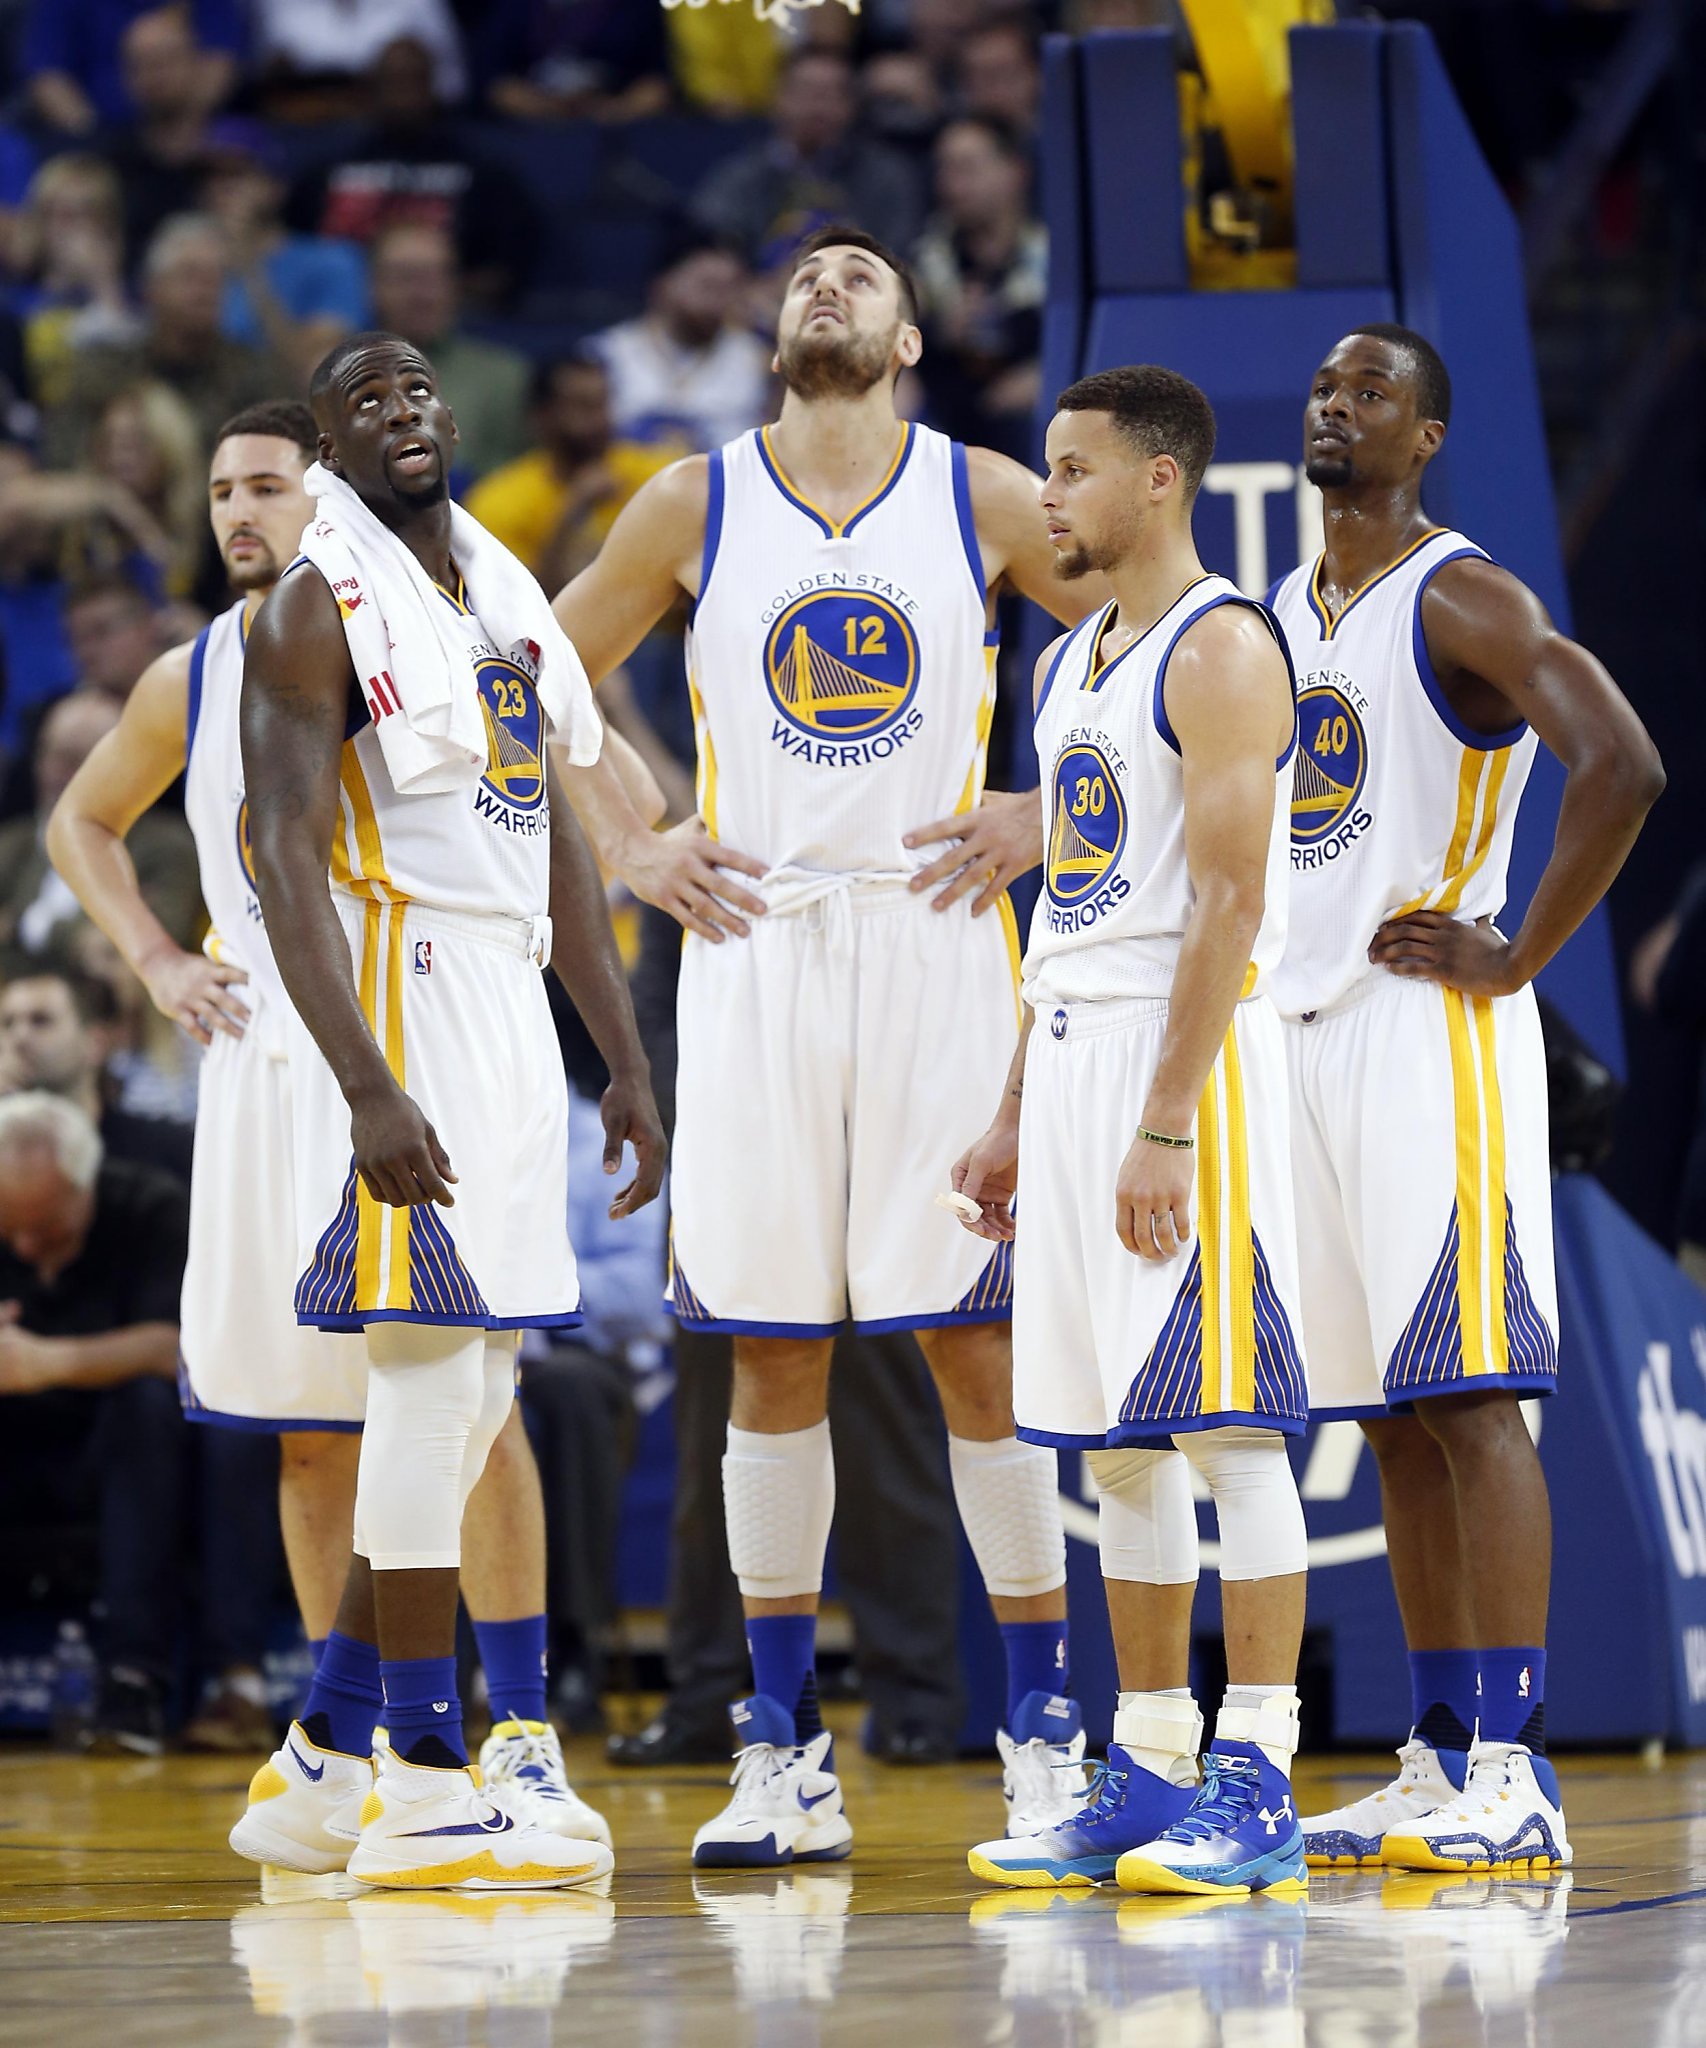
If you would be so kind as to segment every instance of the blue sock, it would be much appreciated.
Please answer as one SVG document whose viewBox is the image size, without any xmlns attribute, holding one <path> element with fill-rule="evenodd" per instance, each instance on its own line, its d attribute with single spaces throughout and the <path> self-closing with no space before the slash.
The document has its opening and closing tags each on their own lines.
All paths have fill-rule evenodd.
<svg viewBox="0 0 1706 2048">
<path fill-rule="evenodd" d="M 1007 1675 L 1006 1726 L 1011 1731 L 1019 1703 L 1032 1691 L 1061 1696 L 1068 1694 L 1070 1681 L 1067 1622 L 1063 1619 L 999 1624 L 1006 1659 Z"/>
<path fill-rule="evenodd" d="M 508 1719 L 542 1722 L 547 1718 L 547 1622 L 543 1613 L 505 1622 L 472 1622 L 486 1680 L 493 1721 Z"/>
<path fill-rule="evenodd" d="M 373 1731 L 381 1712 L 383 1701 L 378 1648 L 333 1630 L 323 1642 L 300 1718 L 308 1739 L 319 1747 L 359 1757 L 371 1754 Z"/>
<path fill-rule="evenodd" d="M 1479 1652 L 1482 1692 L 1479 1735 L 1483 1741 L 1522 1744 L 1539 1756 L 1545 1751 L 1544 1705 L 1545 1648 L 1522 1646 L 1486 1649 Z"/>
<path fill-rule="evenodd" d="M 1478 1691 L 1481 1657 L 1478 1651 L 1464 1649 L 1409 1653 L 1412 1699 L 1412 1726 L 1417 1734 L 1443 1756 L 1454 1759 L 1466 1756 L 1474 1731 L 1479 1705 Z M 1462 1771 L 1453 1772 L 1448 1764 L 1448 1773 L 1461 1785 Z"/>
<path fill-rule="evenodd" d="M 815 1614 L 749 1617 L 746 1625 L 756 1693 L 774 1699 L 794 1716 L 796 1741 L 805 1743 L 821 1732 L 815 1670 Z"/>
<path fill-rule="evenodd" d="M 386 1720 L 392 1751 L 406 1762 L 452 1768 L 467 1763 L 454 1656 L 382 1662 Z"/>
</svg>

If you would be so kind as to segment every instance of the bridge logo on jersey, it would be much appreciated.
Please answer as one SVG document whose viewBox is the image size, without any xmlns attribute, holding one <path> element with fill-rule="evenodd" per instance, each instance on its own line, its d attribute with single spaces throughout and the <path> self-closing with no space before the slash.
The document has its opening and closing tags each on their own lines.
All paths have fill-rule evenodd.
<svg viewBox="0 0 1706 2048">
<path fill-rule="evenodd" d="M 814 591 L 784 608 L 771 626 L 765 649 L 766 678 L 774 704 L 790 726 L 816 743 L 868 742 L 896 727 L 907 715 L 917 690 L 920 662 L 916 632 L 902 611 L 887 599 L 865 590 L 830 589 Z"/>
<path fill-rule="evenodd" d="M 1099 916 L 1130 888 L 1115 871 L 1127 836 L 1127 815 L 1115 768 L 1100 745 L 1083 742 L 1067 745 L 1057 759 L 1053 773 L 1050 829 L 1045 865 L 1046 889 L 1052 904 L 1074 914 L 1085 905 L 1084 915 Z M 1050 918 L 1056 929 L 1078 928 L 1082 915 L 1060 920 L 1051 909 Z M 1105 892 L 1106 900 L 1089 909 L 1090 900 Z"/>
<path fill-rule="evenodd" d="M 547 830 L 544 716 L 535 690 L 517 664 L 500 656 L 479 661 L 476 676 L 487 740 L 487 768 L 475 795 L 476 813 L 502 828 L 528 835 Z"/>
<path fill-rule="evenodd" d="M 1366 780 L 1368 763 L 1366 736 L 1362 721 L 1349 699 L 1333 684 L 1323 683 L 1304 688 L 1296 701 L 1299 725 L 1291 805 L 1291 836 L 1294 848 L 1313 846 L 1334 838 L 1348 823 L 1356 828 L 1344 837 L 1355 837 L 1370 820 L 1357 807 Z"/>
</svg>

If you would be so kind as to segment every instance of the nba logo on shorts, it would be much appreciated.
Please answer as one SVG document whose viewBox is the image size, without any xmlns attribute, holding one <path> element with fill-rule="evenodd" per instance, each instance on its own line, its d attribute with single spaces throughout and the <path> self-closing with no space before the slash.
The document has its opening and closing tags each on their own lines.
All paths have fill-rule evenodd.
<svg viewBox="0 0 1706 2048">
<path fill-rule="evenodd" d="M 430 939 L 418 939 L 414 945 L 414 972 L 421 976 L 430 975 L 432 968 L 432 943 Z"/>
</svg>

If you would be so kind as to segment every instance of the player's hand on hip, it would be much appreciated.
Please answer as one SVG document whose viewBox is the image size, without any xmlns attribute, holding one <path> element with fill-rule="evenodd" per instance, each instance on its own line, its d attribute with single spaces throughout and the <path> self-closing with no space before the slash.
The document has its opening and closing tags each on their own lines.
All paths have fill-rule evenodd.
<svg viewBox="0 0 1706 2048">
<path fill-rule="evenodd" d="M 1013 1241 L 1016 1229 L 1012 1206 L 1016 1190 L 1018 1158 L 1018 1124 L 1015 1118 L 1002 1117 L 956 1162 L 950 1178 L 954 1191 L 979 1205 L 978 1217 L 960 1216 L 961 1226 L 974 1235 L 993 1241 Z"/>
<path fill-rule="evenodd" d="M 909 886 L 916 894 L 945 883 L 933 900 L 932 909 L 942 912 L 975 888 L 978 892 L 971 907 L 974 918 L 993 907 L 1013 881 L 1043 861 L 1041 815 L 1036 791 L 1026 792 L 987 792 L 975 810 L 941 819 L 905 834 L 902 842 L 909 850 L 947 842 L 947 850 L 910 878 Z"/>
<path fill-rule="evenodd" d="M 1382 924 L 1368 948 L 1369 961 L 1401 977 L 1433 981 L 1471 995 L 1498 996 L 1514 993 L 1526 979 L 1514 970 L 1510 943 L 1487 921 L 1465 922 L 1437 912 L 1417 911 Z"/>
<path fill-rule="evenodd" d="M 1177 1256 L 1192 1234 L 1190 1211 L 1195 1178 L 1194 1150 L 1159 1146 L 1141 1137 L 1135 1138 L 1125 1157 L 1116 1182 L 1116 1231 L 1125 1249 L 1141 1258 L 1161 1263 Z"/>
<path fill-rule="evenodd" d="M 215 1030 L 240 1039 L 249 1021 L 250 1011 L 234 991 L 249 978 L 237 967 L 216 963 L 200 954 L 179 951 L 147 972 L 145 986 L 156 1007 L 203 1045 L 210 1044 Z"/>
<path fill-rule="evenodd" d="M 636 1162 L 635 1178 L 612 1199 L 607 1212 L 613 1220 L 628 1217 L 651 1202 L 659 1192 L 667 1156 L 667 1146 L 649 1077 L 612 1078 L 599 1104 L 606 1138 L 602 1168 L 607 1175 L 615 1175 L 621 1168 L 625 1145 L 633 1145 Z"/>
<path fill-rule="evenodd" d="M 397 1207 L 434 1203 L 454 1207 L 450 1186 L 458 1180 L 442 1144 L 417 1104 L 394 1082 L 387 1088 L 357 1096 L 351 1103 L 351 1141 L 355 1168 L 375 1200 Z"/>
<path fill-rule="evenodd" d="M 750 930 L 741 913 L 755 917 L 765 914 L 764 901 L 732 880 L 733 873 L 762 879 L 766 871 L 763 863 L 714 840 L 697 814 L 662 833 L 649 833 L 630 850 L 619 872 L 630 890 L 641 900 L 665 911 L 691 932 L 720 944 L 726 936 L 745 937 Z"/>
</svg>

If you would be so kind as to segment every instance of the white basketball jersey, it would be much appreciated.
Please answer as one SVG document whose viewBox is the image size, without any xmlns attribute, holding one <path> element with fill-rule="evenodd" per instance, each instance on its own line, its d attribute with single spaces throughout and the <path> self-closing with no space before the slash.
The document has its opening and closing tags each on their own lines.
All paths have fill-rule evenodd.
<svg viewBox="0 0 1706 2048">
<path fill-rule="evenodd" d="M 1080 623 L 1059 649 L 1046 677 L 1035 717 L 1045 845 L 1043 888 L 1034 911 L 1024 969 L 1024 997 L 1034 1008 L 1051 1003 L 1165 997 L 1170 993 L 1182 939 L 1195 899 L 1186 859 L 1182 761 L 1162 697 L 1168 661 L 1182 634 L 1208 612 L 1226 604 L 1246 605 L 1271 621 L 1226 578 L 1209 574 L 1190 586 L 1146 633 L 1110 661 L 1100 661 L 1100 648 L 1118 608 L 1112 604 Z M 1265 909 L 1243 993 L 1261 990 L 1283 950 L 1286 924 L 1288 802 L 1292 748 L 1276 765 L 1275 814 L 1267 860 Z"/>
<path fill-rule="evenodd" d="M 216 961 L 242 968 L 249 979 L 241 995 L 258 1027 L 269 1007 L 280 1026 L 287 1002 L 262 919 L 252 863 L 239 736 L 239 713 L 247 623 L 241 600 L 201 631 L 191 653 L 186 741 L 185 814 L 196 843 L 201 893 L 211 921 L 203 949 Z"/>
<path fill-rule="evenodd" d="M 1320 560 L 1301 566 L 1280 582 L 1271 600 L 1290 647 L 1298 689 L 1299 739 L 1290 801 L 1292 904 L 1288 944 L 1271 992 L 1286 1015 L 1309 1014 L 1335 1003 L 1372 969 L 1367 947 L 1384 920 L 1412 909 L 1438 910 L 1468 921 L 1495 916 L 1503 908 L 1516 813 L 1538 742 L 1525 723 L 1493 736 L 1474 733 L 1451 710 L 1429 662 L 1421 621 L 1422 593 L 1448 561 L 1486 556 L 1458 532 L 1436 529 L 1354 594 L 1335 620 L 1329 621 L 1319 595 Z"/>
<path fill-rule="evenodd" d="M 962 447 L 928 428 L 905 425 L 888 476 L 865 504 L 837 523 L 799 496 L 776 462 L 762 428 L 710 455 L 709 497 L 700 591 L 687 641 L 688 675 L 697 730 L 699 807 L 713 835 L 763 860 L 784 887 L 826 874 L 898 878 L 927 863 L 931 851 L 911 853 L 901 843 L 904 832 L 976 803 L 981 795 L 994 694 L 994 649 Z"/>
<path fill-rule="evenodd" d="M 544 717 L 531 677 L 489 643 L 475 675 L 488 739 L 487 771 L 471 790 L 400 796 L 392 784 L 372 718 L 358 698 L 340 766 L 340 818 L 331 853 L 332 885 L 365 900 L 412 901 L 456 911 L 533 918 L 548 907 L 550 835 Z M 461 594 L 444 593 L 445 602 L 467 614 Z"/>
</svg>

